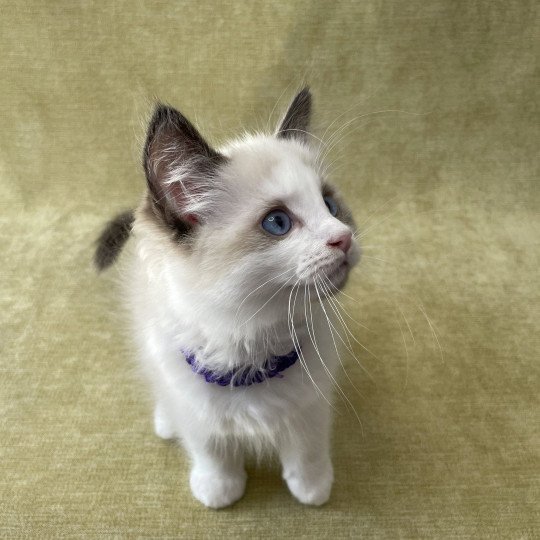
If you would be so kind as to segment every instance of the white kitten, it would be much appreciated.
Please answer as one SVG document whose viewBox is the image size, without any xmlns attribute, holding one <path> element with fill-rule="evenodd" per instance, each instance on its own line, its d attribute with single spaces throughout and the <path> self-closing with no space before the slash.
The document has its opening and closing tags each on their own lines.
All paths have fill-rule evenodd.
<svg viewBox="0 0 540 540">
<path fill-rule="evenodd" d="M 211 148 L 187 119 L 176 110 L 158 105 L 149 126 L 144 155 L 148 191 L 138 210 L 113 219 L 100 238 L 95 262 L 101 270 L 112 263 L 130 233 L 134 235 L 135 249 L 125 280 L 141 362 L 155 395 L 155 431 L 161 438 L 180 438 L 192 461 L 190 482 L 193 495 L 204 504 L 215 509 L 232 504 L 242 496 L 245 488 L 244 451 L 277 451 L 289 489 L 298 500 L 307 504 L 322 505 L 330 495 L 333 473 L 330 455 L 331 400 L 337 356 L 326 315 L 331 312 L 324 299 L 343 286 L 349 271 L 359 258 L 359 249 L 352 237 L 353 221 L 347 208 L 319 172 L 318 155 L 307 137 L 311 107 L 311 94 L 306 88 L 295 97 L 275 135 L 247 136 L 217 151 Z"/>
</svg>

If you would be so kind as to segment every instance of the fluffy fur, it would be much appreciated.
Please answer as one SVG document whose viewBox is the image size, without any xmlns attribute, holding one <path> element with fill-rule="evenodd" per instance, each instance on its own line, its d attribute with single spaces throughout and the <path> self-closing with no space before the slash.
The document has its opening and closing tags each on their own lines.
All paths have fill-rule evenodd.
<svg viewBox="0 0 540 540">
<path fill-rule="evenodd" d="M 136 248 L 125 281 L 141 363 L 155 396 L 154 428 L 159 437 L 180 439 L 192 460 L 190 483 L 193 495 L 206 506 L 217 508 L 230 505 L 242 496 L 245 487 L 244 452 L 274 450 L 280 457 L 284 477 L 292 494 L 302 503 L 320 505 L 328 499 L 334 477 L 330 457 L 331 401 L 338 356 L 327 318 L 331 312 L 324 299 L 343 286 L 350 268 L 358 261 L 359 249 L 352 237 L 353 222 L 342 200 L 322 176 L 316 145 L 311 147 L 308 134 L 312 95 L 305 88 L 295 99 L 274 134 L 247 136 L 217 151 L 211 148 L 184 116 L 169 107 L 159 106 L 150 124 L 143 159 L 149 189 L 135 215 L 132 231 Z M 198 363 L 221 373 L 242 366 L 260 367 L 269 356 L 285 354 L 295 348 L 301 352 L 300 361 L 275 378 L 245 387 L 223 387 L 205 382 L 186 362 L 180 350 L 196 351 Z M 284 209 L 293 219 L 291 232 L 279 237 L 270 235 L 260 226 L 265 215 L 274 208 Z M 333 196 L 339 211 L 334 218 L 322 197 Z"/>
</svg>

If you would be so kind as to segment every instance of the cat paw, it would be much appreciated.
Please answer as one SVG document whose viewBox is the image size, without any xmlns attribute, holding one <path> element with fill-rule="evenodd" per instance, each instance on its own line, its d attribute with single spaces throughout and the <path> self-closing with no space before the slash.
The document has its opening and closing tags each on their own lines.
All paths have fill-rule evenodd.
<svg viewBox="0 0 540 540">
<path fill-rule="evenodd" d="M 290 491 L 298 501 L 304 504 L 319 506 L 327 502 L 330 496 L 333 480 L 333 470 L 331 464 L 309 474 L 304 471 L 290 471 L 283 476 L 287 484 Z"/>
<path fill-rule="evenodd" d="M 156 406 L 154 413 L 154 430 L 156 435 L 161 438 L 167 440 L 175 438 L 176 436 L 174 429 L 169 420 L 164 413 L 160 406 Z"/>
<path fill-rule="evenodd" d="M 208 507 L 216 509 L 222 508 L 231 505 L 243 496 L 245 489 L 247 475 L 244 471 L 234 474 L 222 472 L 222 473 L 199 471 L 194 469 L 191 473 L 190 478 L 190 485 L 193 496 L 203 504 Z"/>
</svg>

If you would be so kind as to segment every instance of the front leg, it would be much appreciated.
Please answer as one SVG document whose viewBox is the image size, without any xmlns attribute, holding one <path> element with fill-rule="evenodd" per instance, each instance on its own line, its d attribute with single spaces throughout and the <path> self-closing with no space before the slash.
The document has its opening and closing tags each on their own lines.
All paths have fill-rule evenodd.
<svg viewBox="0 0 540 540">
<path fill-rule="evenodd" d="M 302 503 L 313 505 L 323 505 L 329 498 L 333 481 L 333 469 L 330 457 L 330 407 L 325 403 L 313 407 L 305 411 L 298 423 L 291 432 L 293 434 L 283 441 L 280 448 L 280 456 L 284 478 L 292 494 Z"/>
<path fill-rule="evenodd" d="M 190 475 L 190 485 L 193 496 L 206 506 L 217 509 L 231 505 L 243 496 L 245 489 L 247 475 L 244 469 L 244 459 L 242 450 L 235 442 L 221 439 L 217 440 L 209 434 L 197 430 L 196 433 L 184 433 L 182 439 L 192 461 L 192 467 Z"/>
</svg>

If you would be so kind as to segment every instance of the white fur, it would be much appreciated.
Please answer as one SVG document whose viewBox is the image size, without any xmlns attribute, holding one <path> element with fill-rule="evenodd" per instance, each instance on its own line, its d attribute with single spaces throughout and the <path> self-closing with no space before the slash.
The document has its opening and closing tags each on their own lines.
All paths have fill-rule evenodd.
<svg viewBox="0 0 540 540">
<path fill-rule="evenodd" d="M 321 195 L 321 183 L 312 151 L 300 141 L 261 136 L 246 137 L 221 151 L 230 159 L 215 182 L 220 182 L 219 191 L 207 206 L 208 216 L 191 251 L 174 245 L 168 236 L 139 210 L 134 226 L 135 249 L 127 286 L 142 366 L 152 387 L 156 402 L 154 417 L 156 434 L 163 438 L 180 438 L 192 461 L 190 484 L 194 496 L 205 505 L 217 509 L 231 504 L 243 496 L 246 478 L 243 462 L 245 452 L 277 451 L 282 464 L 283 476 L 292 494 L 302 503 L 320 505 L 329 498 L 333 477 L 330 448 L 332 381 L 338 362 L 328 323 L 313 288 L 310 303 L 304 293 L 318 271 L 331 272 L 346 256 L 328 243 L 350 228 L 329 214 Z M 287 315 L 295 300 L 294 326 L 303 356 L 279 377 L 252 386 L 224 387 L 209 383 L 191 370 L 180 349 L 197 350 L 197 360 L 212 369 L 226 371 L 237 365 L 260 366 L 269 356 L 288 353 L 295 347 Z M 281 200 L 294 214 L 295 227 L 285 239 L 269 239 L 257 228 L 270 201 Z M 264 252 L 245 246 L 260 234 Z M 354 243 L 347 256 L 350 267 L 357 261 L 358 250 Z M 297 282 L 296 297 L 289 288 Z M 284 288 L 272 298 L 282 284 Z"/>
</svg>

